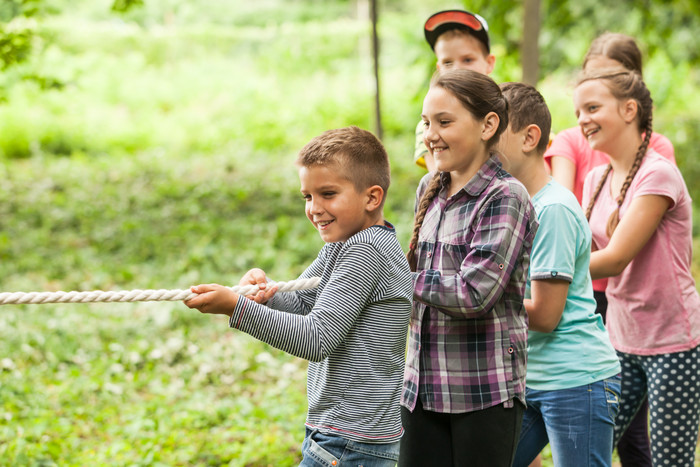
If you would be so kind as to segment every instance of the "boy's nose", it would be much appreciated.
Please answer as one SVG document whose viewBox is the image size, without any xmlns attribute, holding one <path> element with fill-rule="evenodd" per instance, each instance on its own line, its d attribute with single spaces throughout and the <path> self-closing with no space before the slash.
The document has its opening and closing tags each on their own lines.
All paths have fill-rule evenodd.
<svg viewBox="0 0 700 467">
<path fill-rule="evenodd" d="M 323 210 L 320 202 L 316 200 L 314 200 L 309 203 L 309 212 L 312 214 L 318 214 L 322 212 L 323 212 Z"/>
</svg>

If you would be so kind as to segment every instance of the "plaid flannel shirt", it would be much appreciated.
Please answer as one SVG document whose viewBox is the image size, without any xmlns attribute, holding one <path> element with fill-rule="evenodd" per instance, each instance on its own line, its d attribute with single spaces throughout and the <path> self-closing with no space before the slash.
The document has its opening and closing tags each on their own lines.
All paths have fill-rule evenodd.
<svg viewBox="0 0 700 467">
<path fill-rule="evenodd" d="M 430 204 L 420 231 L 417 248 L 418 266 L 414 277 L 414 303 L 409 330 L 409 340 L 402 398 L 402 405 L 413 411 L 419 396 L 425 410 L 447 413 L 460 413 L 478 410 L 504 403 L 506 407 L 512 407 L 515 397 L 525 403 L 525 387 L 528 321 L 523 302 L 531 248 L 537 228 L 537 219 L 526 189 L 502 168 L 494 155 L 482 166 L 477 174 L 457 193 L 447 199 L 447 174 L 442 174 L 443 188 Z M 423 194 L 432 175 L 427 174 L 418 188 L 417 199 Z"/>
</svg>

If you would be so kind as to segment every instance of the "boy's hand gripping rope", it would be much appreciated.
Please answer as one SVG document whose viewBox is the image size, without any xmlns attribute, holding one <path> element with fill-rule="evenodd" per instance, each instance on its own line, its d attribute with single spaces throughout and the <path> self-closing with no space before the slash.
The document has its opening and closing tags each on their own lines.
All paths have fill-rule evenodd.
<svg viewBox="0 0 700 467">
<path fill-rule="evenodd" d="M 0 305 L 15 304 L 71 303 L 104 302 L 167 301 L 186 301 L 198 295 L 188 290 L 137 290 L 127 291 L 99 291 L 101 290 L 79 292 L 75 291 L 67 292 L 60 291 L 56 292 L 8 292 L 0 293 Z M 301 279 L 285 282 L 268 282 L 268 286 L 278 286 L 278 292 L 285 292 L 317 288 L 320 281 L 320 277 L 310 277 L 312 278 Z M 246 285 L 230 287 L 233 291 L 242 295 L 256 294 L 260 288 L 256 285 Z"/>
</svg>

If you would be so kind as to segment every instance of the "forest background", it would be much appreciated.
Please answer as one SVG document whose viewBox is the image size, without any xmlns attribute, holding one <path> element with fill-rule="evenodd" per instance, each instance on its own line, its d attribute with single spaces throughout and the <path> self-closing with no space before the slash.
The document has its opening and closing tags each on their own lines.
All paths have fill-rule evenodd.
<svg viewBox="0 0 700 467">
<path fill-rule="evenodd" d="M 324 130 L 353 124 L 374 130 L 374 84 L 367 0 L 0 0 L 0 291 L 183 288 L 208 281 L 235 285 L 243 272 L 257 265 L 278 280 L 294 279 L 315 256 L 323 243 L 305 218 L 293 161 L 299 148 Z M 121 304 L 7 306 L 0 308 L 0 465 L 181 465 L 282 466 L 298 464 L 305 409 L 305 363 L 229 329 L 225 320 L 201 315 L 176 302 Z M 539 88 L 551 106 L 555 132 L 575 125 L 571 95 L 576 72 L 591 40 L 606 29 L 636 36 L 645 52 L 645 76 L 655 102 L 654 128 L 670 138 L 694 200 L 700 196 L 698 148 L 700 144 L 699 4 L 694 1 L 646 1 L 541 0 Z M 478 0 L 467 3 L 426 0 L 379 0 L 381 105 L 384 140 L 392 161 L 392 183 L 386 210 L 405 248 L 412 219 L 415 188 L 423 172 L 412 163 L 413 134 L 435 60 L 422 35 L 422 22 L 434 11 L 457 6 L 477 12 L 488 18 L 497 65 L 493 77 L 500 82 L 521 79 L 522 3 Z"/>
</svg>

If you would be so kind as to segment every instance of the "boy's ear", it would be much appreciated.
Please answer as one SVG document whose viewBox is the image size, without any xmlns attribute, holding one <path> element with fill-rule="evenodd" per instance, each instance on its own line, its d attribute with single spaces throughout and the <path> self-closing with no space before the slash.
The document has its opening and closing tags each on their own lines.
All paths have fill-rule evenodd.
<svg viewBox="0 0 700 467">
<path fill-rule="evenodd" d="M 542 136 L 542 132 L 538 125 L 534 124 L 529 124 L 525 129 L 524 134 L 524 138 L 522 148 L 523 153 L 529 153 L 536 149 L 539 143 Z"/>
<path fill-rule="evenodd" d="M 485 74 L 489 75 L 491 74 L 495 66 L 496 57 L 492 54 L 490 54 L 486 57 L 487 67 L 487 73 Z"/>
<path fill-rule="evenodd" d="M 500 122 L 500 118 L 498 116 L 495 112 L 490 112 L 483 118 L 483 123 L 481 139 L 484 141 L 488 141 L 495 133 L 498 128 Z"/>
<path fill-rule="evenodd" d="M 637 115 L 638 105 L 637 101 L 634 99 L 629 99 L 623 103 L 622 108 L 622 114 L 624 119 L 626 123 L 630 123 L 634 121 Z"/>
<path fill-rule="evenodd" d="M 383 188 L 378 185 L 374 185 L 366 189 L 367 203 L 365 209 L 369 212 L 373 212 L 382 206 L 382 203 L 384 199 L 384 192 Z"/>
</svg>

